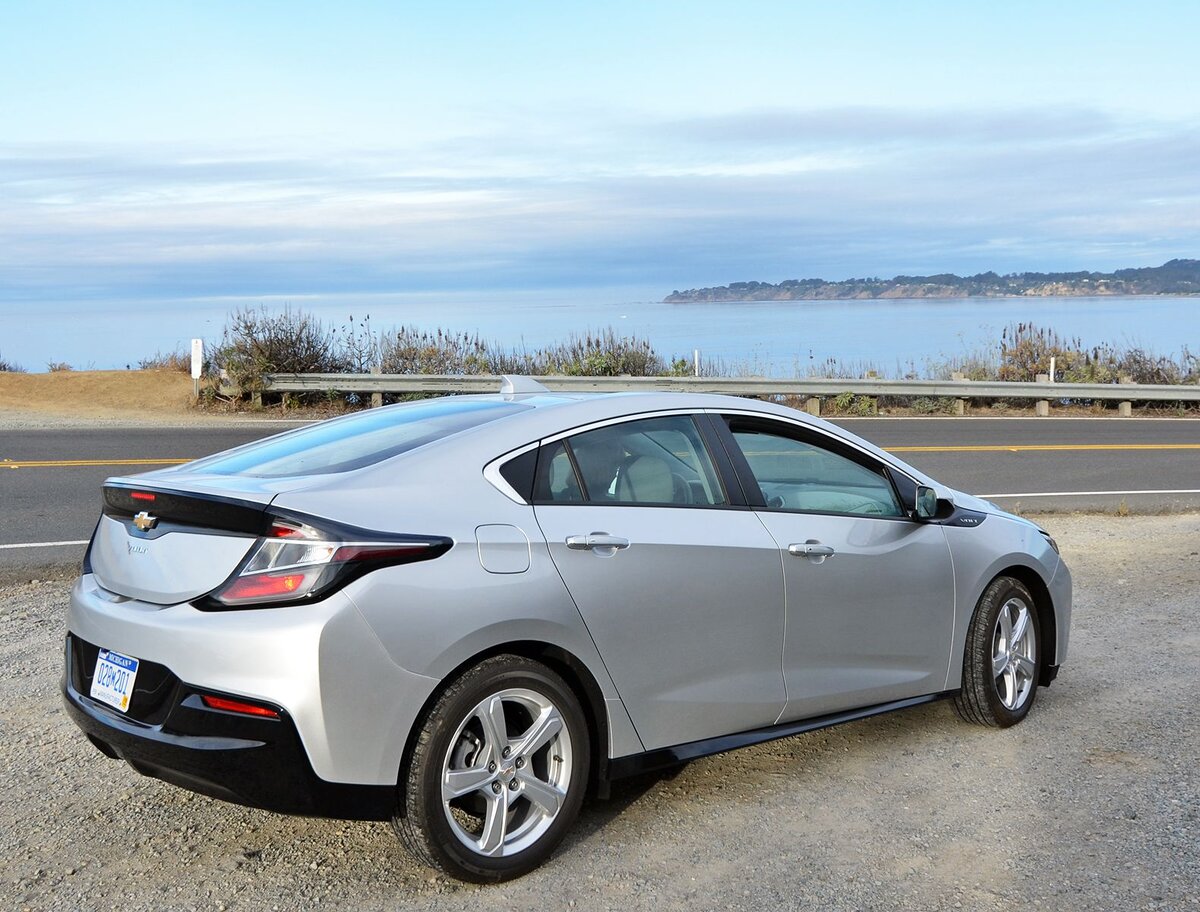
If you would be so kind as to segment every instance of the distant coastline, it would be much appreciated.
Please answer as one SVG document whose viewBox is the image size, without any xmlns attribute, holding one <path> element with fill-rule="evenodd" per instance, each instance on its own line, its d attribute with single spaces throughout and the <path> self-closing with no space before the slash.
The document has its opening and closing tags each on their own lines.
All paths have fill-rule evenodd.
<svg viewBox="0 0 1200 912">
<path fill-rule="evenodd" d="M 729 303 L 763 301 L 916 298 L 1018 297 L 1149 295 L 1200 295 L 1200 259 L 1173 259 L 1158 267 L 1121 269 L 1114 272 L 1020 273 L 1005 275 L 989 272 L 964 277 L 952 274 L 921 276 L 900 275 L 891 279 L 855 278 L 839 281 L 828 281 L 816 278 L 788 280 L 775 284 L 754 281 L 733 283 L 723 286 L 674 291 L 664 298 L 664 303 Z"/>
</svg>

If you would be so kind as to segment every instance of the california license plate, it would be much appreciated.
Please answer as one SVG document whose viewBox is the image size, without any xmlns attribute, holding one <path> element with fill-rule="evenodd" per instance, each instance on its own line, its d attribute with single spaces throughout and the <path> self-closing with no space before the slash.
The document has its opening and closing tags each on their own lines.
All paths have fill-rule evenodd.
<svg viewBox="0 0 1200 912">
<path fill-rule="evenodd" d="M 90 697 L 107 704 L 122 712 L 127 712 L 132 695 L 139 664 L 139 659 L 128 657 L 108 650 L 100 649 L 98 656 L 90 690 Z"/>
</svg>

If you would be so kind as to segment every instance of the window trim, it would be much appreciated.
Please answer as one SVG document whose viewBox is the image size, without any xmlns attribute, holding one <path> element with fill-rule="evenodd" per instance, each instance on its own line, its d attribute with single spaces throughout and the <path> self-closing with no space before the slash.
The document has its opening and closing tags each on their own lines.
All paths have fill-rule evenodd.
<svg viewBox="0 0 1200 912">
<path fill-rule="evenodd" d="M 586 501 L 561 506 L 655 506 L 669 508 L 683 507 L 706 509 L 758 510 L 767 508 L 761 490 L 724 420 L 728 416 L 745 417 L 779 425 L 816 438 L 819 445 L 837 452 L 838 447 L 846 449 L 853 461 L 868 463 L 882 468 L 903 509 L 904 505 L 895 476 L 899 476 L 913 486 L 925 483 L 855 443 L 841 438 L 807 422 L 786 416 L 752 410 L 705 407 L 662 409 L 601 419 L 548 435 L 510 450 L 488 462 L 483 469 L 485 479 L 509 499 L 522 506 L 553 505 L 557 502 L 525 499 L 509 485 L 499 471 L 506 462 L 531 450 L 597 428 L 649 418 L 685 415 L 693 418 L 724 490 L 727 503 L 716 505 L 689 504 L 685 505 L 611 504 Z M 862 514 L 862 518 L 915 521 L 912 516 L 888 517 Z M 774 511 L 801 515 L 815 511 Z M 836 447 L 828 447 L 825 441 L 832 441 Z M 838 516 L 856 514 L 821 514 Z"/>
<path fill-rule="evenodd" d="M 759 412 L 736 410 L 710 410 L 714 420 L 715 429 L 727 448 L 740 484 L 745 488 L 747 499 L 752 509 L 776 514 L 840 516 L 862 519 L 914 522 L 913 517 L 908 514 L 893 473 L 901 474 L 915 485 L 919 482 L 863 448 L 805 423 Z M 768 508 L 761 487 L 735 437 L 727 419 L 732 417 L 749 419 L 762 424 L 765 428 L 783 427 L 792 433 L 778 435 L 826 450 L 880 475 L 890 488 L 901 512 L 894 516 L 785 508 Z"/>
</svg>

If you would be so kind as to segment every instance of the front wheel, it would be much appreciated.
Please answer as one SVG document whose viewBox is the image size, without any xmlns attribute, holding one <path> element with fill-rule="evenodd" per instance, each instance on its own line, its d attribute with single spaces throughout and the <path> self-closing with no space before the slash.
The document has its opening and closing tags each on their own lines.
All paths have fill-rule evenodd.
<svg viewBox="0 0 1200 912">
<path fill-rule="evenodd" d="M 968 629 L 963 666 L 962 687 L 955 700 L 956 709 L 964 720 L 996 727 L 1007 727 L 1020 722 L 1030 710 L 1036 695 L 1040 662 L 1040 628 L 1034 599 L 1026 586 L 1015 578 L 1000 576 L 991 583 L 981 597 Z"/>
<path fill-rule="evenodd" d="M 413 748 L 393 825 L 408 848 L 419 858 L 453 876 L 475 882 L 495 882 L 517 877 L 540 865 L 552 853 L 578 814 L 588 779 L 590 748 L 587 726 L 578 699 L 564 681 L 548 667 L 516 655 L 500 655 L 474 666 L 446 688 L 427 716 Z"/>
</svg>

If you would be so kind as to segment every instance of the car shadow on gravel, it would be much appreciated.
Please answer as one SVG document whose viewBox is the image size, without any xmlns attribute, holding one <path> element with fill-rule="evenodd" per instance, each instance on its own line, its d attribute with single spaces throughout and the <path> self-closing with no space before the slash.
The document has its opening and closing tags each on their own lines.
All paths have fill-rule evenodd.
<svg viewBox="0 0 1200 912">
<path fill-rule="evenodd" d="M 949 738 L 987 734 L 958 720 L 949 700 L 821 730 L 785 737 L 732 752 L 706 757 L 612 782 L 608 799 L 590 793 L 582 808 L 578 822 L 565 839 L 561 852 L 570 853 L 574 846 L 613 826 L 647 795 L 662 801 L 690 805 L 715 782 L 732 801 L 770 791 L 805 787 L 806 782 L 817 783 L 847 763 L 847 759 L 864 759 L 894 752 L 900 758 Z M 659 788 L 677 780 L 682 780 L 678 789 Z"/>
</svg>

